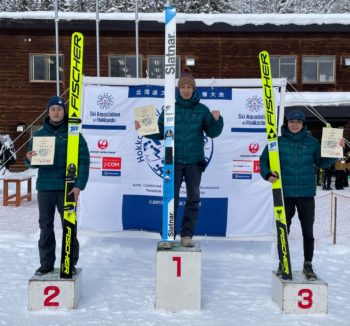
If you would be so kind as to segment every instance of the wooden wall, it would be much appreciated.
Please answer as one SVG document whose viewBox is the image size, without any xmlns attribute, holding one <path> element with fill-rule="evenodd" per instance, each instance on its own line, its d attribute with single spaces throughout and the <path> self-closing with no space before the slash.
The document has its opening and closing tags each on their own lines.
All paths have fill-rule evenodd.
<svg viewBox="0 0 350 326">
<path fill-rule="evenodd" d="M 350 91 L 350 67 L 343 67 L 341 61 L 343 56 L 350 56 L 350 33 L 317 33 L 313 32 L 307 33 L 267 33 L 261 34 L 249 32 L 243 33 L 218 33 L 185 32 L 177 34 L 177 54 L 181 56 L 181 66 L 185 65 L 185 56 L 194 57 L 196 61 L 195 66 L 191 69 L 195 78 L 259 78 L 260 74 L 258 59 L 258 53 L 262 50 L 268 50 L 271 55 L 297 55 L 297 82 L 294 86 L 300 91 Z M 16 126 L 20 121 L 30 125 L 45 109 L 48 98 L 56 94 L 56 82 L 38 83 L 29 82 L 29 53 L 43 53 L 55 54 L 55 36 L 54 27 L 50 30 L 44 30 L 39 27 L 31 30 L 15 29 L 0 29 L 0 42 L 1 46 L 0 57 L 0 134 L 9 134 L 13 139 L 17 137 Z M 301 80 L 301 59 L 303 55 L 337 55 L 336 84 L 315 85 L 302 85 Z M 101 76 L 108 76 L 108 54 L 135 54 L 135 38 L 133 32 L 126 32 L 100 31 Z M 164 38 L 163 31 L 155 32 L 140 32 L 139 52 L 143 56 L 142 67 L 142 76 L 146 78 L 147 60 L 147 55 L 164 55 Z M 88 76 L 96 76 L 96 48 L 95 31 L 84 31 L 85 39 L 84 66 L 84 74 Z M 61 94 L 67 89 L 69 76 L 70 38 L 72 31 L 60 31 L 60 53 L 64 54 L 64 78 L 61 84 L 60 90 Z M 16 143 L 17 149 L 30 138 L 30 132 L 26 132 Z M 17 163 L 19 168 L 23 168 L 22 160 L 26 151 L 26 145 L 19 153 Z M 348 118 L 344 116 L 344 125 Z M 25 41 L 30 36 L 31 42 Z"/>
</svg>

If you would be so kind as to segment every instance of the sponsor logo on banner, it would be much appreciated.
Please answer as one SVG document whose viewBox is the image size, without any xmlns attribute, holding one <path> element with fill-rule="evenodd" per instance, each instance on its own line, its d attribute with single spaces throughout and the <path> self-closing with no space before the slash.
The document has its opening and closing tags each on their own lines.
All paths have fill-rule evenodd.
<svg viewBox="0 0 350 326">
<path fill-rule="evenodd" d="M 233 160 L 232 178 L 235 179 L 252 179 L 252 173 L 253 169 L 252 160 Z"/>
<path fill-rule="evenodd" d="M 259 150 L 259 144 L 257 143 L 251 143 L 249 146 L 249 152 L 252 153 L 257 153 Z"/>
<path fill-rule="evenodd" d="M 102 160 L 102 175 L 105 176 L 121 176 L 121 157 L 103 157 Z"/>
<path fill-rule="evenodd" d="M 97 106 L 102 110 L 109 110 L 111 109 L 113 104 L 114 104 L 114 99 L 112 95 L 107 93 L 103 93 L 103 94 L 98 95 L 97 102 Z"/>
<path fill-rule="evenodd" d="M 97 95 L 91 100 L 91 107 L 86 111 L 84 119 L 83 129 L 95 129 L 118 130 L 125 130 L 127 126 L 120 124 L 121 118 L 121 114 L 114 98 L 110 93 L 105 92 Z"/>
<path fill-rule="evenodd" d="M 236 125 L 230 129 L 233 132 L 265 132 L 265 116 L 263 108 L 263 101 L 262 96 L 254 95 L 245 99 L 245 104 L 247 111 L 243 112 L 237 114 L 236 119 Z"/>
<path fill-rule="evenodd" d="M 255 112 L 260 112 L 263 108 L 263 101 L 262 97 L 255 95 L 251 97 L 248 97 L 246 101 L 246 107 L 250 110 L 248 111 Z"/>
<path fill-rule="evenodd" d="M 98 148 L 102 150 L 107 149 L 108 145 L 108 140 L 106 139 L 100 139 L 98 142 Z"/>
<path fill-rule="evenodd" d="M 253 163 L 253 172 L 256 173 L 260 173 L 260 162 L 258 160 L 254 160 Z"/>
</svg>

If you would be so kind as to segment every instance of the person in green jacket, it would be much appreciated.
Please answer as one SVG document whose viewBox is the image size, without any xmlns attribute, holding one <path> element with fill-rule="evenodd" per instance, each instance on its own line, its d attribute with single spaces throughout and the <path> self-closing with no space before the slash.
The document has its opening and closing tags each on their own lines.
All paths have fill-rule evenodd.
<svg viewBox="0 0 350 326">
<path fill-rule="evenodd" d="M 315 216 L 316 174 L 317 168 L 325 168 L 330 166 L 337 160 L 332 158 L 325 158 L 321 157 L 321 148 L 317 139 L 310 135 L 305 124 L 306 120 L 303 112 L 298 110 L 293 110 L 288 113 L 285 124 L 281 129 L 281 135 L 278 139 L 283 193 L 288 232 L 289 234 L 292 219 L 297 209 L 303 236 L 304 262 L 303 271 L 306 277 L 311 280 L 317 278 L 312 266 L 312 262 L 314 251 L 314 243 L 313 228 Z M 270 170 L 268 153 L 268 149 L 266 145 L 260 157 L 260 174 L 266 180 L 272 183 L 276 181 L 279 176 L 275 172 Z M 279 277 L 282 273 L 282 266 L 280 262 L 276 273 Z M 342 139 L 339 144 L 344 147 L 344 140 Z"/>
<path fill-rule="evenodd" d="M 38 173 L 36 187 L 39 212 L 39 217 L 40 237 L 38 242 L 40 262 L 40 266 L 35 273 L 37 275 L 44 275 L 54 270 L 56 243 L 54 229 L 54 218 L 56 207 L 61 217 L 61 222 L 63 222 L 64 206 L 64 198 L 66 167 L 68 128 L 68 120 L 67 111 L 63 99 L 57 96 L 53 96 L 48 102 L 48 116 L 45 118 L 43 126 L 32 137 L 55 137 L 54 160 L 52 165 L 31 165 L 31 161 L 36 152 L 32 150 L 32 139 L 29 144 L 29 150 L 26 155 L 25 162 L 29 168 L 38 168 Z M 75 201 L 77 201 L 81 190 L 84 190 L 88 180 L 90 159 L 88 147 L 84 137 L 80 134 L 79 149 L 79 158 L 78 173 L 75 185 L 70 194 L 74 194 Z M 74 240 L 72 245 L 73 249 L 73 262 L 76 266 L 79 256 L 79 243 L 75 234 Z M 76 269 L 74 265 L 72 269 L 74 275 L 76 273 Z"/>
<path fill-rule="evenodd" d="M 187 195 L 181 227 L 181 244 L 186 247 L 194 247 L 193 236 L 198 217 L 200 200 L 200 187 L 201 177 L 207 164 L 204 154 L 204 147 L 205 135 L 210 138 L 214 138 L 220 135 L 223 129 L 223 119 L 218 110 L 210 111 L 208 107 L 200 103 L 200 97 L 196 89 L 196 84 L 189 68 L 185 67 L 181 73 L 178 83 L 178 92 L 176 97 L 175 110 L 175 175 L 174 196 L 175 218 L 179 201 L 179 195 L 182 182 L 185 181 Z M 156 140 L 164 139 L 164 111 L 158 119 L 159 133 L 146 136 L 148 138 Z M 163 247 L 171 247 L 171 242 L 164 242 Z M 139 122 L 135 121 L 135 129 L 141 128 Z"/>
</svg>

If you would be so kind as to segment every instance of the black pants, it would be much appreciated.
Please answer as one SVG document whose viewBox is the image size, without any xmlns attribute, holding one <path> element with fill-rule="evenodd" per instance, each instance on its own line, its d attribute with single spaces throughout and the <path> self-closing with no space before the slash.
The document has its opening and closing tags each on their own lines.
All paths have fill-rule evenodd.
<svg viewBox="0 0 350 326">
<path fill-rule="evenodd" d="M 55 255 L 56 243 L 54 229 L 54 218 L 56 207 L 61 217 L 61 223 L 63 222 L 64 192 L 62 191 L 38 191 L 37 200 L 38 198 L 39 216 L 40 237 L 38 242 L 40 262 L 41 266 L 53 267 L 55 262 L 56 257 Z M 79 256 L 79 243 L 76 236 L 76 232 L 77 228 L 75 228 L 75 233 L 74 240 L 72 245 L 73 249 L 73 262 L 76 266 Z"/>
<path fill-rule="evenodd" d="M 345 170 L 336 170 L 335 173 L 335 178 L 336 176 L 335 183 L 335 188 L 338 189 L 343 189 L 345 183 L 345 179 L 346 175 Z"/>
<path fill-rule="evenodd" d="M 290 232 L 290 228 L 293 216 L 294 216 L 297 208 L 299 219 L 301 224 L 303 239 L 304 257 L 305 261 L 309 261 L 311 262 L 313 258 L 314 248 L 313 226 L 315 218 L 315 202 L 314 197 L 290 197 L 288 198 L 284 198 L 288 233 Z"/>
<path fill-rule="evenodd" d="M 200 185 L 202 173 L 197 164 L 187 164 L 175 163 L 175 188 L 174 190 L 175 220 L 177 215 L 177 209 L 179 204 L 180 190 L 182 182 L 185 181 L 186 188 L 187 194 L 186 202 L 184 210 L 180 233 L 181 237 L 191 237 L 193 236 L 198 217 L 200 201 Z"/>
<path fill-rule="evenodd" d="M 331 181 L 332 173 L 330 169 L 329 168 L 325 168 L 327 169 L 324 169 L 323 182 L 323 188 L 327 189 L 329 190 L 331 186 Z"/>
</svg>

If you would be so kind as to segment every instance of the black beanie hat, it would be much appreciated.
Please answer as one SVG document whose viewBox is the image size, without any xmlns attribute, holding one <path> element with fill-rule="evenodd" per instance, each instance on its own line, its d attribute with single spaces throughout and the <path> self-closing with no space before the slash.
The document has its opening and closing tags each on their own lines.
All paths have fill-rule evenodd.
<svg viewBox="0 0 350 326">
<path fill-rule="evenodd" d="M 65 114 L 67 114 L 67 112 L 65 104 L 63 99 L 58 96 L 54 96 L 50 98 L 47 105 L 47 109 L 49 109 L 51 106 L 56 105 L 61 106 L 64 110 Z"/>
</svg>

